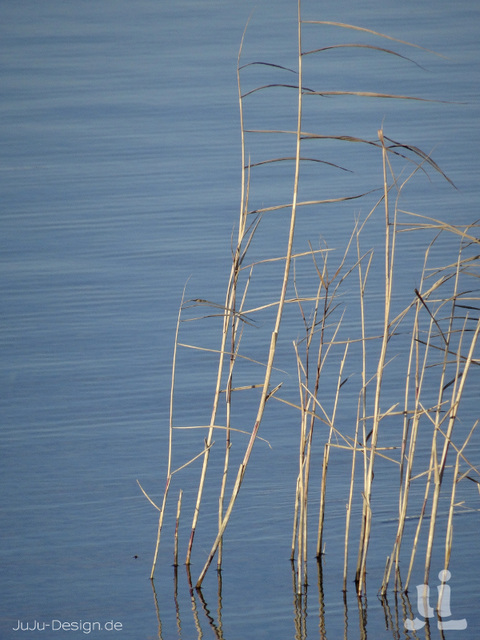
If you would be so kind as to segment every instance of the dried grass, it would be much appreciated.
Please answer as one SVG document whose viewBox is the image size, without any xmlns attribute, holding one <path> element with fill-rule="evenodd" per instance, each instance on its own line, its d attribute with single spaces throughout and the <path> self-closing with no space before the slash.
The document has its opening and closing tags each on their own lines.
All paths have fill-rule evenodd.
<svg viewBox="0 0 480 640">
<path fill-rule="evenodd" d="M 310 493 L 314 490 L 320 502 L 315 556 L 321 558 L 328 519 L 328 471 L 333 453 L 344 461 L 347 481 L 343 584 L 346 592 L 352 528 L 359 532 L 355 577 L 357 595 L 365 594 L 369 547 L 375 527 L 375 470 L 381 458 L 381 474 L 388 468 L 399 477 L 396 533 L 379 590 L 385 595 L 393 573 L 395 590 L 407 591 L 427 514 L 428 522 L 423 580 L 428 584 L 440 499 L 448 490 L 449 510 L 445 542 L 445 570 L 451 556 L 457 484 L 466 478 L 480 485 L 478 468 L 469 462 L 465 452 L 477 424 L 456 444 L 456 424 L 470 368 L 479 364 L 475 351 L 480 330 L 480 301 L 475 284 L 479 244 L 475 226 L 456 226 L 401 208 L 402 194 L 418 173 L 434 172 L 452 183 L 429 155 L 413 145 L 391 140 L 381 128 L 373 141 L 352 135 L 330 135 L 302 130 L 303 102 L 327 96 L 429 102 L 428 98 L 367 91 L 328 91 L 305 88 L 303 62 L 305 56 L 320 55 L 331 46 L 302 52 L 302 30 L 304 23 L 362 32 L 409 47 L 423 48 L 361 27 L 322 21 L 302 21 L 300 1 L 298 5 L 298 57 L 296 70 L 263 61 L 240 65 L 243 37 L 237 67 L 241 131 L 241 199 L 237 233 L 224 301 L 220 304 L 200 299 L 181 301 L 173 357 L 167 478 L 161 507 L 144 493 L 160 513 L 151 578 L 155 572 L 168 492 L 173 475 L 198 459 L 202 460 L 185 563 L 190 565 L 215 431 L 225 435 L 223 466 L 218 489 L 218 530 L 195 586 L 199 588 L 216 554 L 218 570 L 222 563 L 222 542 L 259 434 L 266 407 L 272 399 L 296 409 L 299 417 L 298 472 L 295 495 L 291 557 L 295 561 L 294 586 L 297 595 L 307 588 L 307 572 Z M 207 430 L 198 454 L 173 471 L 174 415 L 174 390 L 178 348 L 201 349 L 218 356 L 210 423 L 188 427 Z M 340 171 L 350 171 L 341 165 L 301 153 L 306 140 L 360 144 L 378 154 L 382 169 L 378 190 L 314 200 L 300 199 L 301 169 L 307 163 L 322 163 Z M 293 249 L 296 226 L 303 207 L 321 207 L 373 195 L 379 193 L 367 217 L 356 222 L 341 258 L 332 264 L 329 247 L 298 252 Z M 244 99 L 273 88 L 297 91 L 297 130 L 244 128 Z M 283 313 L 288 305 L 297 305 L 303 336 L 294 341 L 299 402 L 280 396 L 281 384 L 271 385 Z M 435 235 L 424 247 L 424 262 L 417 286 L 401 309 L 394 304 L 399 276 L 396 267 L 401 235 L 427 232 Z M 288 202 L 249 209 L 249 200 L 256 171 L 267 165 L 293 164 L 291 197 Z M 373 332 L 369 322 L 372 293 L 369 283 L 375 251 L 362 249 L 365 227 L 383 210 L 383 256 L 382 329 Z M 209 309 L 201 317 L 221 316 L 222 326 L 218 350 L 179 341 L 179 331 L 184 311 L 193 306 Z M 276 256 L 250 259 L 250 249 L 262 231 L 263 216 L 289 211 L 288 232 Z M 295 138 L 294 153 L 253 162 L 246 154 L 246 136 L 266 133 Z M 413 487 L 424 482 L 424 496 L 410 553 L 408 576 L 403 584 L 400 575 L 401 550 Z M 255 64 L 297 74 L 297 84 L 269 83 L 243 93 L 240 75 Z M 278 266 L 282 273 L 277 295 L 260 303 L 249 303 L 250 288 L 267 264 Z M 272 310 L 270 338 L 264 356 L 253 358 L 242 348 L 257 320 Z M 395 400 L 385 390 L 385 382 L 397 354 L 394 340 L 401 332 L 408 347 L 408 358 L 399 368 Z M 236 393 L 251 393 L 256 409 L 252 426 L 238 425 L 233 405 Z M 358 319 L 354 336 L 344 334 L 345 302 L 343 290 L 357 279 L 356 292 L 348 303 Z M 437 245 L 446 235 L 459 246 L 455 263 L 439 264 Z M 432 432 L 428 468 L 418 468 L 419 430 Z M 345 389 L 356 398 L 357 410 L 347 424 L 338 415 Z M 295 271 L 309 260 L 314 290 L 304 293 Z M 346 43 L 335 46 L 346 48 L 368 48 L 412 63 L 411 58 L 382 46 Z M 230 480 L 233 447 L 247 434 L 234 478 Z M 253 373 L 249 382 L 234 383 L 240 362 L 251 365 Z M 335 390 L 325 398 L 324 380 L 336 369 Z M 360 375 L 351 381 L 348 369 L 353 350 Z M 393 165 L 400 160 L 412 170 L 401 180 Z M 454 460 L 449 489 L 445 489 L 445 472 L 453 453 Z M 312 465 L 321 469 L 320 486 L 312 484 Z M 402 428 L 390 435 L 386 424 L 394 418 Z M 178 561 L 179 501 L 175 537 L 175 565 Z M 313 446 L 319 440 L 323 459 L 316 459 Z M 361 508 L 360 519 L 352 520 L 359 500 Z M 376 284 L 373 293 L 377 305 L 380 293 Z"/>
</svg>

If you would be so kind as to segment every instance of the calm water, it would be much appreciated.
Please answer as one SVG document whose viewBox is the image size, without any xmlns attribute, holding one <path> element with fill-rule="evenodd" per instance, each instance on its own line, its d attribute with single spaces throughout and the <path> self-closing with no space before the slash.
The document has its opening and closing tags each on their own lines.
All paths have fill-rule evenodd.
<svg viewBox="0 0 480 640">
<path fill-rule="evenodd" d="M 156 531 L 156 513 L 139 491 L 136 480 L 158 501 L 165 478 L 170 372 L 177 309 L 185 282 L 190 277 L 187 296 L 222 301 L 230 255 L 230 237 L 237 218 L 240 189 L 240 155 L 235 61 L 244 26 L 254 6 L 250 2 L 119 0 L 99 3 L 21 0 L 0 6 L 1 92 L 0 150 L 1 208 L 1 433 L 2 445 L 0 637 L 73 637 L 88 631 L 13 632 L 19 622 L 113 621 L 122 624 L 122 632 L 92 632 L 89 637 L 162 638 L 288 639 L 309 637 L 363 638 L 353 588 L 345 608 L 340 583 L 344 506 L 341 463 L 332 463 L 332 478 L 340 490 L 332 492 L 322 591 L 317 588 L 317 566 L 311 563 L 308 608 L 295 609 L 289 554 L 297 443 L 291 427 L 293 415 L 277 404 L 267 418 L 264 433 L 274 449 L 259 442 L 228 532 L 220 603 L 215 571 L 205 580 L 204 602 L 191 600 L 184 566 L 179 567 L 177 592 L 173 578 L 170 519 L 160 557 L 154 593 L 148 579 Z M 321 68 L 308 59 L 310 81 L 325 88 L 410 93 L 453 103 L 425 104 L 322 99 L 322 110 L 306 112 L 305 129 L 375 138 L 383 120 L 386 134 L 430 151 L 459 189 L 432 175 L 432 184 L 422 177 L 408 193 L 405 204 L 452 223 L 474 222 L 478 215 L 480 45 L 480 8 L 467 0 L 429 4 L 342 0 L 326 6 L 305 1 L 304 18 L 353 23 L 421 44 L 446 56 L 441 58 L 420 50 L 401 50 L 423 66 L 369 52 L 354 59 L 332 54 Z M 480 629 L 479 513 L 458 515 L 452 564 L 452 615 L 469 620 L 467 631 L 448 631 L 448 638 L 474 638 Z M 244 60 L 296 65 L 296 2 L 257 2 L 245 41 Z M 370 638 L 393 638 L 403 604 L 392 597 L 385 611 L 375 596 L 393 530 L 390 486 L 378 493 L 379 530 L 371 556 L 367 630 Z M 324 168 L 307 182 L 302 197 L 334 197 L 378 187 L 376 160 L 356 149 L 324 145 L 327 158 L 356 172 L 346 176 Z M 181 355 L 176 411 L 179 424 L 199 424 L 209 416 L 214 357 L 186 351 Z M 329 210 L 304 216 L 295 244 L 299 251 L 321 236 L 332 246 L 345 247 L 355 214 L 366 214 L 369 205 L 356 201 L 334 216 Z M 246 128 L 295 128 L 295 94 L 274 90 L 246 98 Z M 291 171 L 281 180 L 273 173 L 252 187 L 252 208 L 289 201 Z M 216 526 L 216 490 L 206 494 L 192 575 L 196 581 Z M 278 256 L 285 226 L 282 218 L 265 220 L 265 231 L 251 255 Z M 256 66 L 244 70 L 244 90 L 271 82 L 292 82 L 293 75 Z M 206 322 L 182 327 L 184 340 L 217 348 L 216 324 Z M 326 26 L 320 33 L 305 26 L 304 49 L 331 45 L 346 35 Z M 252 153 L 264 159 L 289 152 L 282 142 L 267 137 L 249 142 Z M 405 289 L 416 287 L 417 247 L 405 246 L 406 258 L 400 265 Z M 268 272 L 251 299 L 276 298 L 275 274 Z M 468 392 L 471 425 L 478 401 L 478 374 Z M 199 474 L 198 468 L 186 470 L 182 486 L 192 489 Z M 261 360 L 262 326 L 250 352 Z M 290 363 L 293 334 L 279 352 Z M 286 394 L 295 393 L 295 372 L 286 379 Z M 479 464 L 480 444 L 472 442 L 471 462 Z M 379 243 L 373 224 L 364 249 Z M 193 493 L 186 491 L 184 513 L 188 522 Z M 474 484 L 464 497 L 478 510 Z M 182 435 L 185 452 L 199 450 Z"/>
</svg>

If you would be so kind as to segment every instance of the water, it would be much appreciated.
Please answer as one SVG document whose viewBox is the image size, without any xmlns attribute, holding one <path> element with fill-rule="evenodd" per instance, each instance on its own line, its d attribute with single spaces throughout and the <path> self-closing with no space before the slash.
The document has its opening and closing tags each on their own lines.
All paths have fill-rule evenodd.
<svg viewBox="0 0 480 640">
<path fill-rule="evenodd" d="M 332 492 L 323 579 L 324 598 L 318 595 L 316 562 L 310 568 L 308 619 L 294 606 L 289 552 L 296 460 L 292 458 L 294 413 L 275 404 L 262 432 L 274 448 L 258 443 L 227 533 L 219 631 L 217 574 L 209 574 L 205 583 L 205 610 L 197 597 L 193 611 L 184 566 L 179 567 L 177 599 L 171 565 L 172 504 L 154 592 L 148 579 L 156 530 L 156 512 L 139 491 L 136 480 L 158 501 L 162 494 L 165 472 L 171 358 L 177 311 L 183 286 L 189 277 L 187 296 L 222 301 L 230 255 L 230 237 L 239 208 L 240 170 L 236 68 L 238 45 L 253 4 L 230 2 L 112 2 L 25 2 L 1 6 L 1 265 L 2 582 L 0 620 L 2 638 L 18 637 L 17 622 L 120 622 L 124 638 L 183 637 L 220 637 L 291 638 L 319 632 L 320 637 L 341 637 L 346 621 L 340 582 L 344 508 L 342 491 Z M 347 1 L 320 8 L 305 2 L 304 18 L 353 23 L 440 51 L 446 60 L 421 51 L 401 49 L 427 69 L 366 51 L 359 88 L 455 101 L 447 105 L 322 99 L 305 112 L 305 126 L 328 134 L 352 133 L 374 139 L 381 122 L 392 139 L 405 140 L 430 151 L 458 188 L 457 192 L 436 176 L 412 186 L 406 201 L 427 214 L 461 224 L 478 218 L 479 10 L 466 1 L 428 6 L 371 1 L 360 6 Z M 257 5 L 246 36 L 244 60 L 296 65 L 296 6 L 281 0 Z M 459 515 L 452 561 L 452 615 L 469 620 L 468 631 L 450 631 L 448 637 L 471 637 L 478 627 L 478 514 Z M 305 186 L 304 198 L 353 193 L 379 186 L 363 148 L 348 150 L 326 143 L 322 151 L 328 159 L 357 172 L 347 177 L 325 167 L 312 169 L 315 190 Z M 182 353 L 176 412 L 179 424 L 198 424 L 208 420 L 214 356 L 189 351 Z M 353 200 L 338 218 L 327 209 L 306 214 L 296 238 L 296 251 L 305 250 L 307 238 L 326 238 L 330 246 L 344 247 L 355 212 L 365 214 L 369 206 Z M 392 532 L 388 490 L 379 493 L 379 512 L 385 514 L 371 558 L 367 630 L 372 638 L 394 637 L 394 625 L 385 630 L 385 613 L 375 596 L 387 549 L 380 545 Z M 295 95 L 274 90 L 245 99 L 247 126 L 295 129 Z M 359 77 L 341 52 L 330 51 L 329 64 L 317 71 L 313 57 L 305 60 L 313 83 L 332 90 L 352 87 Z M 216 493 L 206 494 L 192 575 L 196 579 L 212 539 L 216 515 Z M 288 202 L 290 169 L 282 182 L 273 170 L 252 194 L 252 207 Z M 286 217 L 265 218 L 265 240 L 252 244 L 252 255 L 277 255 Z M 293 82 L 291 73 L 251 66 L 242 75 L 245 91 L 262 82 Z M 218 348 L 214 323 L 182 326 L 184 340 Z M 266 138 L 248 142 L 263 159 L 291 153 L 291 141 Z M 334 44 L 340 35 L 330 26 L 319 32 L 305 26 L 305 49 Z M 348 594 L 348 639 L 363 637 L 353 589 Z M 266 270 L 264 284 L 252 292 L 252 300 L 275 299 L 276 274 Z M 406 288 L 415 286 L 415 245 L 401 268 Z M 259 359 L 268 322 L 266 318 L 249 351 Z M 198 468 L 186 470 L 183 485 L 192 489 L 199 474 Z M 181 465 L 196 447 L 185 437 L 185 449 L 174 462 Z M 343 467 L 333 461 L 331 473 L 340 488 Z M 285 394 L 295 397 L 295 374 L 288 375 Z M 364 249 L 379 243 L 374 226 Z M 51 636 L 70 639 L 72 631 L 65 627 Z M 281 345 L 281 357 L 291 362 L 290 345 Z M 468 390 L 472 408 L 478 395 L 474 386 Z M 469 457 L 478 463 L 478 438 Z M 185 497 L 184 514 L 193 500 L 191 490 Z M 469 502 L 478 509 L 473 482 Z M 91 632 L 91 637 L 104 637 L 108 632 Z M 301 278 L 308 289 L 308 270 Z M 179 541 L 185 549 L 187 530 Z M 162 627 L 159 632 L 155 596 Z"/>
</svg>

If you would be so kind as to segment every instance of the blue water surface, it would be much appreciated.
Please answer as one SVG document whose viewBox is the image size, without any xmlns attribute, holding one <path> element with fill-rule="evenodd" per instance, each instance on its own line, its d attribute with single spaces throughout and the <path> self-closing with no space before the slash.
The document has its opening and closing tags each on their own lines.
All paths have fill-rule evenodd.
<svg viewBox="0 0 480 640">
<path fill-rule="evenodd" d="M 270 444 L 258 442 L 226 537 L 221 592 L 214 569 L 208 574 L 202 598 L 190 590 L 184 564 L 174 582 L 172 542 L 176 495 L 185 487 L 180 544 L 183 562 L 200 464 L 187 467 L 169 506 L 154 588 L 149 580 L 158 514 L 141 493 L 136 479 L 157 503 L 162 499 L 166 471 L 172 352 L 178 308 L 187 281 L 186 296 L 223 303 L 231 258 L 231 237 L 240 208 L 241 162 L 236 68 L 239 45 L 249 15 L 242 60 L 297 68 L 297 6 L 290 0 L 258 3 L 210 0 L 74 2 L 20 0 L 0 7 L 1 94 L 0 165 L 1 435 L 2 443 L 0 637 L 31 637 L 160 638 L 291 639 L 309 637 L 365 638 L 353 584 L 344 603 L 341 584 L 347 462 L 338 455 L 331 463 L 332 487 L 321 590 L 312 550 L 308 600 L 296 607 L 289 559 L 298 452 L 296 413 L 285 405 L 272 405 L 263 434 Z M 331 50 L 304 58 L 306 81 L 325 91 L 353 90 L 417 95 L 437 102 L 372 101 L 350 97 L 305 99 L 304 131 L 376 139 L 378 130 L 430 152 L 457 188 L 433 171 L 414 179 L 403 206 L 454 224 L 470 224 L 478 219 L 480 8 L 468 1 L 427 3 L 342 0 L 320 5 L 310 0 L 303 5 L 303 18 L 354 24 L 421 45 L 421 50 L 384 39 L 375 44 L 400 51 L 415 62 L 369 49 Z M 303 148 L 347 169 L 310 166 L 300 195 L 304 199 L 349 196 L 382 186 L 381 161 L 363 148 L 324 142 Z M 452 616 L 468 619 L 468 631 L 449 631 L 449 638 L 473 638 L 479 628 L 478 493 L 473 481 L 463 497 L 472 510 L 458 515 L 451 564 Z M 404 637 L 402 615 L 416 616 L 415 589 L 411 590 L 412 613 L 392 593 L 386 610 L 375 597 L 395 530 L 392 486 L 378 489 L 379 527 L 372 545 L 367 630 L 372 638 Z M 208 423 L 217 356 L 184 349 L 180 355 L 174 418 L 179 426 Z M 299 222 L 295 251 L 308 251 L 308 241 L 344 251 L 356 216 L 365 216 L 379 195 L 340 206 L 309 209 Z M 296 130 L 296 91 L 274 87 L 244 98 L 245 128 Z M 293 166 L 285 164 L 252 175 L 250 207 L 256 209 L 291 201 Z M 266 216 L 251 248 L 252 260 L 283 255 L 289 212 Z M 286 339 L 279 346 L 279 369 L 273 379 L 285 382 L 285 397 L 294 399 L 298 389 L 292 343 L 301 333 L 297 309 L 285 317 Z M 195 582 L 216 532 L 218 482 L 204 496 L 192 573 Z M 303 50 L 331 46 L 345 40 L 367 43 L 372 36 L 331 26 L 303 25 Z M 246 147 L 253 161 L 292 155 L 294 137 L 249 134 Z M 403 292 L 414 290 L 423 258 L 419 238 L 405 243 L 398 267 Z M 244 92 L 263 84 L 295 84 L 295 75 L 284 69 L 253 65 L 242 70 Z M 218 349 L 219 318 L 181 326 L 182 341 Z M 279 272 L 267 265 L 251 291 L 250 306 L 278 299 Z M 265 312 L 245 349 L 248 356 L 263 361 L 273 313 Z M 174 464 L 180 466 L 201 449 L 204 436 L 180 431 Z M 478 375 L 466 392 L 468 429 L 477 417 Z M 382 244 L 382 227 L 372 223 L 363 242 L 365 251 Z M 240 400 L 240 427 L 251 430 L 255 409 Z M 313 270 L 298 262 L 298 283 L 309 292 Z M 478 465 L 480 448 L 477 436 L 468 457 Z M 439 552 L 433 567 L 432 589 L 444 559 Z M 357 400 L 350 398 L 341 409 L 348 420 Z M 212 476 L 221 472 L 222 459 L 212 456 Z M 312 503 L 312 549 L 318 497 Z M 248 370 L 239 368 L 239 377 L 253 383 Z M 424 579 L 419 564 L 412 581 Z M 445 257 L 457 251 L 445 242 Z M 432 622 L 431 638 L 441 637 Z M 371 322 L 382 326 L 374 309 Z M 87 624 L 102 623 L 101 631 Z"/>
</svg>

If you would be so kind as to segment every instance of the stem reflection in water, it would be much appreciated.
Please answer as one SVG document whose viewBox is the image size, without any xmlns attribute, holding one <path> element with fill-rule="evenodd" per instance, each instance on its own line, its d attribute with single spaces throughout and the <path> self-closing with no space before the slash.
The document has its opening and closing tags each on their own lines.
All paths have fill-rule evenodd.
<svg viewBox="0 0 480 640">
<path fill-rule="evenodd" d="M 322 640 L 329 638 L 337 640 L 340 627 L 343 626 L 343 640 L 367 639 L 370 624 L 370 635 L 381 626 L 394 640 L 411 637 L 408 632 L 409 626 L 418 614 L 417 603 L 411 603 L 408 594 L 401 591 L 393 592 L 391 601 L 383 594 L 374 599 L 374 604 L 369 616 L 367 595 L 358 596 L 353 588 L 351 597 L 345 590 L 343 594 L 343 625 L 341 625 L 336 611 L 329 610 L 325 595 L 322 560 L 316 562 L 316 580 L 300 593 L 297 587 L 298 571 L 295 561 L 291 561 L 292 584 L 292 640 L 305 640 L 309 637 L 318 637 Z M 217 592 L 213 599 L 208 600 L 204 589 L 195 587 L 193 583 L 189 565 L 185 565 L 184 573 L 177 567 L 173 567 L 172 594 L 175 607 L 175 618 L 177 637 L 224 640 L 229 640 L 229 632 L 235 634 L 236 622 L 229 623 L 228 617 L 223 614 L 222 585 L 222 572 L 217 570 Z M 163 605 L 166 609 L 162 611 L 154 581 L 151 581 L 158 628 L 158 640 L 166 640 L 172 638 L 172 629 L 162 622 L 162 614 L 170 617 L 170 598 Z M 435 629 L 441 622 L 437 614 L 422 621 L 427 637 L 430 637 L 430 629 Z M 255 631 L 252 627 L 252 638 Z M 381 604 L 380 611 L 377 604 Z M 244 616 L 248 618 L 248 611 Z"/>
</svg>

